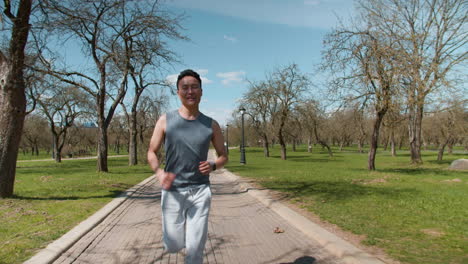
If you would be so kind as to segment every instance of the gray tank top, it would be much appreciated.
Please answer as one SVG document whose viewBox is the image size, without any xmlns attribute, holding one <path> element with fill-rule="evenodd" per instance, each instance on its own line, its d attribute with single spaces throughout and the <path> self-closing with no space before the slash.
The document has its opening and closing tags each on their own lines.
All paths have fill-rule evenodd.
<svg viewBox="0 0 468 264">
<path fill-rule="evenodd" d="M 165 149 L 166 160 L 165 171 L 176 174 L 176 178 L 169 191 L 182 191 L 198 187 L 209 184 L 209 176 L 201 174 L 199 170 L 199 161 L 207 161 L 208 151 L 212 136 L 212 119 L 200 113 L 195 120 L 187 120 L 180 116 L 178 110 L 166 113 Z"/>
</svg>

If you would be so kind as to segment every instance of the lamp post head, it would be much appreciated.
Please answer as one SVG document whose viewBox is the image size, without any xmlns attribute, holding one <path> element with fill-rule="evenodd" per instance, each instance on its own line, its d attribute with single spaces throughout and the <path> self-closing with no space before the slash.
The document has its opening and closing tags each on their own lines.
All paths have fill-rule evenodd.
<svg viewBox="0 0 468 264">
<path fill-rule="evenodd" d="M 246 109 L 245 108 L 241 106 L 239 109 L 240 113 L 243 115 L 246 111 Z"/>
</svg>

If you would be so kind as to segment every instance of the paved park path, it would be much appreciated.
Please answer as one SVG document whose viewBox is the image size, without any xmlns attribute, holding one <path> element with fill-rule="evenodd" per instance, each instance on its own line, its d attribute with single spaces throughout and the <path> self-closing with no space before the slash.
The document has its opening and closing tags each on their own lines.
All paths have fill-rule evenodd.
<svg viewBox="0 0 468 264">
<path fill-rule="evenodd" d="M 380 260 L 358 249 L 284 206 L 270 197 L 267 191 L 254 190 L 243 180 L 226 170 L 222 169 L 211 174 L 213 197 L 209 221 L 208 240 L 206 245 L 204 263 L 213 264 L 221 263 L 228 264 L 267 264 L 271 263 L 280 264 L 384 264 Z M 119 264 L 124 263 L 144 264 L 149 263 L 184 263 L 184 251 L 171 255 L 164 252 L 162 243 L 160 202 L 161 190 L 155 178 L 151 177 L 127 191 L 127 195 L 115 199 L 95 214 L 41 251 L 27 262 L 36 264 L 53 263 L 57 264 L 80 263 L 98 264 L 105 263 Z M 273 231 L 278 228 L 283 231 L 279 233 Z"/>
<path fill-rule="evenodd" d="M 312 239 L 290 224 L 284 219 L 247 192 L 233 175 L 223 169 L 214 172 L 211 176 L 213 194 L 212 207 L 209 222 L 209 236 L 206 247 L 204 263 L 231 263 L 250 264 L 271 263 L 310 264 L 339 264 L 343 263 Z M 59 257 L 54 263 L 114 263 L 184 263 L 184 253 L 172 254 L 164 254 L 161 239 L 160 189 L 154 177 L 135 192 L 132 196 L 127 199 L 107 217 Z M 282 229 L 285 233 L 273 233 L 276 227 Z"/>
</svg>

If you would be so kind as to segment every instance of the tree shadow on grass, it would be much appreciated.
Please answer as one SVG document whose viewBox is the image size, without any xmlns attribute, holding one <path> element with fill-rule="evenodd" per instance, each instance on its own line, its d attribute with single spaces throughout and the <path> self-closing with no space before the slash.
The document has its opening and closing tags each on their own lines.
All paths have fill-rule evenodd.
<svg viewBox="0 0 468 264">
<path fill-rule="evenodd" d="M 444 160 L 440 161 L 436 160 L 427 160 L 429 161 L 425 161 L 430 164 L 434 164 L 447 165 L 447 166 L 451 164 L 454 161 L 452 160 Z"/>
<path fill-rule="evenodd" d="M 227 169 L 230 171 L 237 173 L 247 172 L 252 172 L 256 171 L 263 170 L 263 168 L 258 168 L 246 165 L 238 164 L 234 165 L 230 164 L 229 166 L 226 166 L 226 170 Z"/>
<path fill-rule="evenodd" d="M 290 157 L 286 160 L 294 162 L 323 162 L 327 163 L 330 162 L 335 163 L 339 163 L 344 162 L 344 160 L 340 160 L 333 158 L 315 158 L 311 156 L 292 156 L 294 157 Z"/>
<path fill-rule="evenodd" d="M 34 196 L 12 195 L 11 199 L 20 200 L 54 200 L 58 201 L 71 200 L 81 200 L 88 199 L 109 198 L 114 198 L 123 193 L 123 191 L 119 190 L 111 190 L 110 189 L 109 194 L 104 195 L 92 196 L 78 196 L 74 195 L 70 196 L 46 196 L 42 197 Z"/>
<path fill-rule="evenodd" d="M 454 176 L 454 174 L 458 174 L 463 175 L 467 172 L 449 170 L 445 169 L 429 168 L 387 168 L 385 169 L 378 169 L 379 172 L 388 173 L 392 173 L 401 174 L 407 176 L 422 176 L 432 174 L 432 175 L 443 176 Z"/>
<path fill-rule="evenodd" d="M 413 188 L 394 188 L 386 186 L 385 187 L 379 186 L 366 186 L 340 181 L 296 181 L 294 182 L 282 181 L 265 183 L 265 186 L 269 189 L 287 193 L 286 198 L 294 198 L 306 196 L 317 195 L 322 199 L 329 201 L 333 201 L 344 200 L 359 197 L 373 195 L 377 195 L 391 197 L 398 197 L 404 194 L 413 196 L 418 195 L 419 191 Z"/>
</svg>

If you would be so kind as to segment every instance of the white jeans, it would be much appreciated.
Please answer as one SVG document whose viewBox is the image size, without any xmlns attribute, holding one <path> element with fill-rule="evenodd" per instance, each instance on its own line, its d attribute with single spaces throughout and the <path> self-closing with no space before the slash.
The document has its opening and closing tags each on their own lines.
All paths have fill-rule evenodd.
<svg viewBox="0 0 468 264">
<path fill-rule="evenodd" d="M 173 253 L 177 252 L 185 247 L 186 253 L 185 264 L 201 264 L 203 261 L 203 253 L 207 239 L 208 223 L 208 219 L 211 202 L 211 191 L 210 186 L 206 185 L 199 188 L 193 189 L 186 191 L 170 191 L 162 190 L 161 206 L 162 210 L 163 241 L 166 251 Z"/>
</svg>

